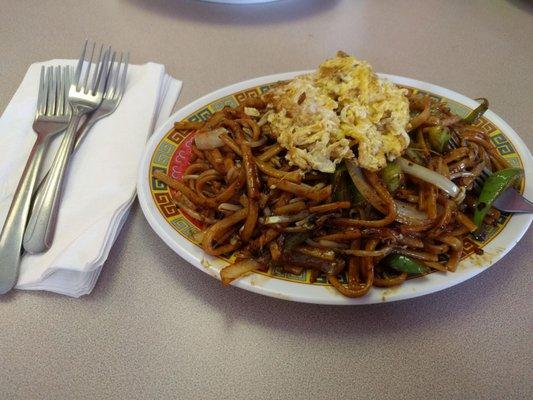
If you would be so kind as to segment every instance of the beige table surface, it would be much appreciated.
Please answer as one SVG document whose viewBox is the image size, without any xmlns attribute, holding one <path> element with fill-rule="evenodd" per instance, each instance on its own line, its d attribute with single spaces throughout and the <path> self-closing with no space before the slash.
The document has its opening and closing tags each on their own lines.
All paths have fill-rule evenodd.
<svg viewBox="0 0 533 400">
<path fill-rule="evenodd" d="M 504 260 L 472 280 L 434 295 L 401 302 L 360 307 L 328 307 L 285 302 L 222 286 L 217 281 L 190 266 L 166 246 L 150 228 L 136 202 L 93 293 L 79 300 L 48 293 L 18 292 L 0 298 L 0 399 L 308 399 L 312 398 L 441 399 L 522 399 L 533 398 L 531 268 L 532 229 Z M 442 85 L 471 97 L 489 96 L 492 108 L 519 133 L 533 149 L 533 5 L 525 1 L 434 1 L 286 0 L 262 6 L 226 6 L 178 0 L 1 0 L 0 5 L 0 110 L 4 109 L 31 62 L 53 58 L 75 58 L 85 37 L 101 40 L 131 51 L 134 63 L 153 61 L 165 64 L 172 75 L 185 81 L 177 107 L 224 85 L 267 74 L 312 68 L 340 48 L 370 61 L 378 71 L 407 76 Z"/>
</svg>

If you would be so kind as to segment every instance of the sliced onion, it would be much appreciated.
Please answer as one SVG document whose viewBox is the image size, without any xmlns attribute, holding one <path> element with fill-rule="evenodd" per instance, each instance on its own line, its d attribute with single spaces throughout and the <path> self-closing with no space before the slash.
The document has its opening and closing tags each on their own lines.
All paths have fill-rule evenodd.
<svg viewBox="0 0 533 400">
<path fill-rule="evenodd" d="M 252 141 L 248 142 L 249 146 L 253 148 L 262 146 L 263 145 L 266 143 L 267 139 L 266 137 L 262 137 L 262 138 L 256 141 Z"/>
<path fill-rule="evenodd" d="M 301 220 L 305 218 L 309 215 L 308 211 L 303 211 L 299 213 L 292 215 L 275 215 L 262 218 L 259 219 L 260 222 L 265 225 L 283 223 L 288 223 L 297 221 Z"/>
<path fill-rule="evenodd" d="M 176 204 L 179 206 L 180 210 L 185 212 L 186 213 L 190 216 L 198 221 L 206 223 L 211 224 L 211 225 L 217 222 L 217 220 L 202 215 L 191 208 L 183 204 L 184 203 L 177 202 Z"/>
<path fill-rule="evenodd" d="M 221 281 L 225 285 L 227 285 L 239 277 L 260 267 L 260 264 L 256 261 L 252 259 L 247 259 L 227 266 L 223 268 L 220 272 Z"/>
<path fill-rule="evenodd" d="M 366 181 L 362 174 L 361 168 L 356 164 L 354 160 L 344 160 L 349 174 L 353 182 L 357 189 L 366 200 L 375 208 L 384 214 L 388 213 L 386 207 L 375 191 Z"/>
<path fill-rule="evenodd" d="M 223 133 L 229 133 L 225 128 L 221 127 L 210 131 L 205 132 L 197 133 L 194 138 L 197 148 L 201 150 L 211 150 L 220 147 L 224 146 L 224 142 L 218 137 Z"/>
<path fill-rule="evenodd" d="M 232 166 L 227 172 L 225 177 L 227 182 L 233 182 L 236 177 L 238 173 L 238 169 L 236 166 Z"/>
<path fill-rule="evenodd" d="M 311 239 L 307 239 L 306 242 L 309 245 L 313 247 L 335 248 L 341 248 L 346 249 L 344 248 L 349 248 L 349 245 L 345 243 L 340 243 L 328 240 L 323 239 L 316 241 L 315 241 Z"/>
<path fill-rule="evenodd" d="M 261 117 L 257 123 L 258 126 L 261 127 L 267 123 L 268 122 L 268 118 L 273 112 L 273 110 L 269 110 L 261 116 Z"/>
<path fill-rule="evenodd" d="M 260 117 L 260 113 L 256 108 L 250 107 L 244 107 L 244 113 L 249 116 L 258 117 Z"/>
<path fill-rule="evenodd" d="M 407 160 L 401 157 L 397 158 L 397 159 L 402 170 L 406 173 L 434 185 L 438 187 L 450 196 L 450 197 L 455 198 L 462 192 L 459 187 L 449 179 L 436 172 Z"/>
<path fill-rule="evenodd" d="M 222 203 L 218 206 L 218 210 L 221 211 L 237 211 L 243 208 L 242 206 L 229 203 Z"/>
<path fill-rule="evenodd" d="M 419 210 L 413 206 L 408 203 L 398 200 L 394 200 L 396 207 L 397 212 L 396 221 L 408 225 L 419 225 L 429 222 L 428 217 L 426 213 Z"/>
</svg>

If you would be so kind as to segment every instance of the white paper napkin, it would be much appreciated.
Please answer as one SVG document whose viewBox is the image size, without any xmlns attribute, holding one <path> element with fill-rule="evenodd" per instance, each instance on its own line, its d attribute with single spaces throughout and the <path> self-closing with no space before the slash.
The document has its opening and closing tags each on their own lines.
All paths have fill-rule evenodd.
<svg viewBox="0 0 533 400">
<path fill-rule="evenodd" d="M 117 110 L 111 115 L 99 121 L 88 134 L 72 159 L 68 172 L 59 212 L 55 237 L 52 247 L 45 253 L 37 255 L 23 255 L 17 289 L 46 290 L 76 297 L 90 293 L 96 282 L 104 262 L 127 217 L 131 204 L 135 197 L 135 186 L 138 166 L 147 140 L 156 126 L 168 119 L 183 84 L 166 74 L 163 65 L 148 63 L 143 65 L 133 65 L 129 67 L 125 94 Z M 27 159 L 36 137 L 32 127 L 35 110 L 40 69 L 41 65 L 75 65 L 75 60 L 53 60 L 48 62 L 32 64 L 17 91 L 0 119 L 0 227 L 5 220 L 13 196 Z M 43 170 L 47 170 L 52 161 L 61 137 L 57 137 L 48 152 Z"/>
</svg>

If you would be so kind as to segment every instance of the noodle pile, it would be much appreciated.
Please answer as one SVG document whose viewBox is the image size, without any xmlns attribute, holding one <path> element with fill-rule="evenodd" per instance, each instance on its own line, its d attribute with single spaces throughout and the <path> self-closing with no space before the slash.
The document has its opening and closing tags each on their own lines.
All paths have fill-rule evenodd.
<svg viewBox="0 0 533 400">
<path fill-rule="evenodd" d="M 348 161 L 338 166 L 334 174 L 302 170 L 289 164 L 285 157 L 286 151 L 273 136 L 265 115 L 269 111 L 266 102 L 260 99 L 250 99 L 236 108 L 226 108 L 214 114 L 205 122 L 177 122 L 175 130 L 196 133 L 190 163 L 180 182 L 160 172 L 153 173 L 155 177 L 169 186 L 175 203 L 181 210 L 204 224 L 201 240 L 203 251 L 214 256 L 236 254 L 236 261 L 221 271 L 222 282 L 226 284 L 252 270 L 266 270 L 270 267 L 277 266 L 292 274 L 300 275 L 305 269 L 311 269 L 312 282 L 322 275 L 342 294 L 349 297 L 364 296 L 373 286 L 386 287 L 398 285 L 407 279 L 409 273 L 388 268 L 382 264 L 392 255 L 406 256 L 431 271 L 455 271 L 463 251 L 463 239 L 478 228 L 471 219 L 476 205 L 476 179 L 484 170 L 495 171 L 506 167 L 506 162 L 498 153 L 486 133 L 451 113 L 446 105 L 416 91 L 408 91 L 411 119 L 407 128 L 412 142 L 403 155 L 404 170 L 394 176 L 398 184 L 392 188 L 385 170 L 375 172 L 362 169 Z M 451 196 L 438 185 L 406 172 L 414 166 L 440 176 L 462 188 L 462 196 Z M 440 152 L 435 150 L 435 128 L 447 130 L 452 135 Z M 485 219 L 485 223 L 494 223 L 500 215 L 493 208 Z"/>
</svg>

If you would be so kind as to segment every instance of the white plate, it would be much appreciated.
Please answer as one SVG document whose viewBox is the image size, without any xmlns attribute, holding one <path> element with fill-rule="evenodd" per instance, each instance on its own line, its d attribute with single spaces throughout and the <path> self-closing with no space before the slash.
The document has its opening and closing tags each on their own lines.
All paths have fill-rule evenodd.
<svg viewBox="0 0 533 400">
<path fill-rule="evenodd" d="M 323 304 L 352 305 L 393 301 L 411 298 L 435 292 L 458 284 L 477 275 L 498 261 L 514 247 L 527 230 L 533 219 L 533 215 L 515 215 L 510 217 L 500 232 L 493 239 L 483 246 L 484 254 L 480 256 L 473 254 L 461 262 L 456 273 L 434 273 L 407 281 L 399 287 L 385 289 L 373 288 L 366 296 L 356 299 L 345 298 L 330 286 L 295 282 L 254 273 L 235 281 L 234 286 L 265 295 L 295 301 Z M 170 214 L 177 213 L 172 222 L 163 215 L 163 206 L 158 206 L 155 201 L 157 190 L 151 192 L 150 171 L 152 159 L 156 150 L 158 161 L 163 155 L 162 165 L 173 155 L 172 143 L 163 145 L 168 132 L 172 130 L 174 121 L 179 121 L 210 104 L 231 104 L 234 93 L 288 79 L 310 71 L 299 71 L 262 77 L 235 84 L 213 92 L 189 104 L 178 111 L 151 137 L 143 157 L 137 184 L 139 200 L 143 211 L 150 225 L 169 247 L 195 267 L 219 279 L 219 270 L 227 264 L 224 260 L 205 255 L 201 248 L 180 234 L 177 231 L 191 228 L 184 225 L 185 218 L 168 204 Z M 483 116 L 504 134 L 520 158 L 526 172 L 524 193 L 527 198 L 533 198 L 533 160 L 527 147 L 517 134 L 505 121 L 489 110 Z M 403 77 L 381 74 L 379 75 L 401 85 L 420 89 L 448 99 L 450 104 L 463 105 L 471 109 L 477 106 L 477 102 L 453 91 L 431 84 Z"/>
</svg>

